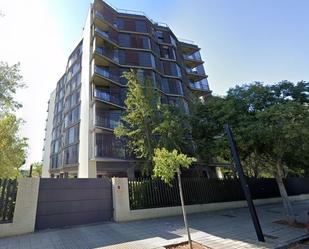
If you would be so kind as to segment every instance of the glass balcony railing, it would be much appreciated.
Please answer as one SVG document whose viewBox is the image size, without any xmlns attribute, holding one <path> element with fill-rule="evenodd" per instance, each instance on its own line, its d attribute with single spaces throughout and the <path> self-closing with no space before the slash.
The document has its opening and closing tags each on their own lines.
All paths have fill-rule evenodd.
<svg viewBox="0 0 309 249">
<path fill-rule="evenodd" d="M 196 89 L 204 91 L 209 91 L 208 79 L 207 81 L 207 79 L 203 79 L 203 80 L 195 82 L 190 82 L 190 87 L 194 89 Z"/>
<path fill-rule="evenodd" d="M 113 61 L 117 63 L 119 63 L 119 55 L 118 50 L 106 50 L 105 48 L 99 47 L 100 48 L 96 48 L 95 51 L 96 52 L 99 54 L 107 57 Z"/>
<path fill-rule="evenodd" d="M 108 90 L 95 89 L 94 92 L 94 97 L 100 100 L 101 100 L 115 104 L 120 106 L 124 106 L 124 97 L 121 95 L 125 95 L 120 91 L 116 91 L 112 93 Z"/>
<path fill-rule="evenodd" d="M 113 129 L 114 129 L 119 125 L 120 121 L 120 116 L 118 117 L 112 118 L 104 116 L 96 115 L 96 125 L 102 127 Z"/>
<path fill-rule="evenodd" d="M 109 34 L 107 32 L 103 31 L 98 28 L 95 28 L 95 32 L 99 33 L 101 35 L 104 37 L 109 39 Z"/>
<path fill-rule="evenodd" d="M 118 139 L 113 136 L 115 135 L 109 134 L 104 133 L 102 134 L 96 134 L 96 138 L 95 155 L 97 157 L 105 157 L 109 158 L 126 159 L 130 158 L 128 151 L 126 150 L 125 143 L 121 140 Z"/>
<path fill-rule="evenodd" d="M 190 60 L 202 61 L 201 56 L 199 52 L 195 52 L 195 53 L 188 55 L 184 54 L 184 58 Z"/>
<path fill-rule="evenodd" d="M 124 78 L 119 75 L 114 74 L 110 73 L 108 69 L 102 67 L 96 66 L 95 65 L 94 72 L 97 74 L 105 78 L 109 79 L 122 85 L 126 85 L 127 82 L 126 82 L 125 78 Z"/>
<path fill-rule="evenodd" d="M 203 65 L 200 65 L 194 68 L 186 68 L 187 73 L 193 74 L 204 75 L 205 75 L 205 71 Z"/>
<path fill-rule="evenodd" d="M 104 17 L 103 14 L 98 11 L 95 11 L 95 16 L 96 16 L 104 20 L 106 19 Z"/>
</svg>

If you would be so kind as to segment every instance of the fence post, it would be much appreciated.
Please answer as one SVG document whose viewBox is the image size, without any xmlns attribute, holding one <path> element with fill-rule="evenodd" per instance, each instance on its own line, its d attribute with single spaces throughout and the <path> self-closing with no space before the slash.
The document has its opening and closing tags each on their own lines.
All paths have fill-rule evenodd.
<svg viewBox="0 0 309 249">
<path fill-rule="evenodd" d="M 116 177 L 112 178 L 112 190 L 113 204 L 114 214 L 113 212 L 114 221 L 118 222 L 130 220 L 130 210 L 129 197 L 128 182 L 128 178 L 119 178 Z"/>
</svg>

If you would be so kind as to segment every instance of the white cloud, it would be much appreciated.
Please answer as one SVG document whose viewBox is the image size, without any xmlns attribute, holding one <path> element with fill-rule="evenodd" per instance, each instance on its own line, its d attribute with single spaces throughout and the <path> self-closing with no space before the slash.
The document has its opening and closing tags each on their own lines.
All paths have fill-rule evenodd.
<svg viewBox="0 0 309 249">
<path fill-rule="evenodd" d="M 20 62 L 23 77 L 28 88 L 24 90 L 20 90 L 16 97 L 23 103 L 23 108 L 17 112 L 18 116 L 24 119 L 26 123 L 21 131 L 21 135 L 29 138 L 29 151 L 26 166 L 35 161 L 40 161 L 42 157 L 42 153 L 44 133 L 47 105 L 49 95 L 56 85 L 57 80 L 59 79 L 64 71 L 67 58 L 63 48 L 60 44 L 60 36 L 55 27 L 49 14 L 47 9 L 40 0 L 7 0 L 0 2 L 0 9 L 4 16 L 0 18 L 0 60 L 5 61 L 11 64 Z"/>
</svg>

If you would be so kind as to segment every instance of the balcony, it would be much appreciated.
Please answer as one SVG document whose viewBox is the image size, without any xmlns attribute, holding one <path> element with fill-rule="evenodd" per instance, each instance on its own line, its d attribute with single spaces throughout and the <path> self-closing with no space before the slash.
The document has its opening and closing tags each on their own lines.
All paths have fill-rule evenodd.
<svg viewBox="0 0 309 249">
<path fill-rule="evenodd" d="M 207 77 L 205 73 L 203 65 L 200 65 L 194 68 L 188 68 L 187 66 L 186 71 L 190 80 L 193 82 L 199 81 Z"/>
<path fill-rule="evenodd" d="M 119 55 L 118 50 L 109 50 L 102 47 L 99 47 L 95 49 L 95 52 L 101 55 L 106 57 L 111 60 L 115 63 L 119 64 Z"/>
<path fill-rule="evenodd" d="M 124 86 L 127 84 L 127 80 L 123 77 L 122 77 L 118 74 L 116 74 L 110 73 L 110 68 L 106 67 L 94 66 L 94 83 L 95 81 L 96 85 L 105 86 L 109 86 L 111 82 L 118 85 L 123 86 Z"/>
<path fill-rule="evenodd" d="M 94 97 L 99 100 L 109 103 L 113 104 L 121 108 L 124 108 L 125 93 L 125 89 L 114 88 L 104 87 L 96 87 L 94 90 Z"/>
<path fill-rule="evenodd" d="M 122 159 L 126 159 L 130 158 L 128 151 L 126 149 L 124 141 L 121 140 L 116 138 L 113 134 L 114 133 L 97 133 L 96 135 L 95 156 L 97 158 L 101 158 Z"/>
<path fill-rule="evenodd" d="M 106 109 L 100 108 L 96 108 L 95 124 L 96 126 L 110 129 L 114 129 L 119 125 L 121 117 L 121 111 L 119 110 Z"/>
<path fill-rule="evenodd" d="M 189 82 L 189 85 L 192 90 L 195 91 L 209 92 L 210 91 L 209 88 L 208 81 L 207 79 L 203 79 L 203 80 L 195 82 Z"/>
<path fill-rule="evenodd" d="M 188 67 L 193 68 L 198 66 L 202 64 L 203 64 L 203 62 L 200 55 L 199 51 L 196 52 L 191 54 L 185 54 L 183 55 L 185 64 Z"/>
<path fill-rule="evenodd" d="M 198 51 L 201 49 L 196 45 L 195 45 L 193 41 L 186 40 L 182 39 L 178 39 L 180 43 L 181 51 L 185 54 L 190 54 Z"/>
</svg>

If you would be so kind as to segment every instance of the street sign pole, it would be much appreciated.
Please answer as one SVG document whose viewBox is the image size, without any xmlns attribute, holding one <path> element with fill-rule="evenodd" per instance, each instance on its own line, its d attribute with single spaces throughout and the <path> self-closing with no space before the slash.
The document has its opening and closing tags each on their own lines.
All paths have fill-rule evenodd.
<svg viewBox="0 0 309 249">
<path fill-rule="evenodd" d="M 249 209 L 254 225 L 257 236 L 259 241 L 264 242 L 265 242 L 265 240 L 260 224 L 251 195 L 249 187 L 244 174 L 243 169 L 241 165 L 237 148 L 234 141 L 232 132 L 228 124 L 224 124 L 224 129 L 227 135 L 228 140 L 233 157 L 237 172 L 238 172 L 239 179 L 245 195 Z"/>
</svg>

